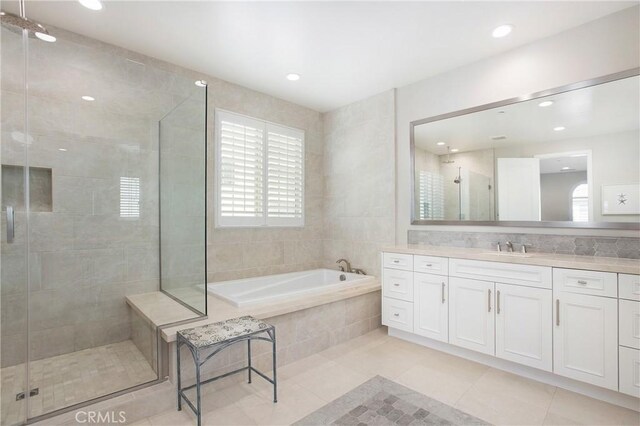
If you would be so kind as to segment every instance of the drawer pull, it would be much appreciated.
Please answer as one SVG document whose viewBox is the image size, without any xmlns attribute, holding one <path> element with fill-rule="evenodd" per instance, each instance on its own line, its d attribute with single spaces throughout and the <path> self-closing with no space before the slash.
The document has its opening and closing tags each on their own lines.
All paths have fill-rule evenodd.
<svg viewBox="0 0 640 426">
<path fill-rule="evenodd" d="M 496 313 L 499 314 L 500 314 L 500 291 L 498 290 L 496 294 Z"/>
<path fill-rule="evenodd" d="M 399 283 L 395 283 L 393 284 L 395 287 L 399 287 L 401 285 Z"/>
<path fill-rule="evenodd" d="M 489 289 L 488 292 L 488 312 L 491 312 L 491 289 Z"/>
<path fill-rule="evenodd" d="M 428 267 L 432 267 L 434 265 L 430 264 L 427 264 L 424 266 Z"/>
<path fill-rule="evenodd" d="M 583 280 L 578 280 L 577 283 L 581 285 L 587 285 L 587 281 Z"/>
<path fill-rule="evenodd" d="M 556 299 L 556 326 L 559 326 L 560 324 L 560 303 L 559 299 Z"/>
<path fill-rule="evenodd" d="M 444 305 L 445 301 L 445 284 L 446 283 L 442 282 L 442 302 Z"/>
<path fill-rule="evenodd" d="M 396 259 L 397 260 L 393 260 L 393 263 L 396 264 L 400 263 L 400 261 Z"/>
<path fill-rule="evenodd" d="M 399 317 L 399 313 L 394 313 L 394 317 Z"/>
</svg>

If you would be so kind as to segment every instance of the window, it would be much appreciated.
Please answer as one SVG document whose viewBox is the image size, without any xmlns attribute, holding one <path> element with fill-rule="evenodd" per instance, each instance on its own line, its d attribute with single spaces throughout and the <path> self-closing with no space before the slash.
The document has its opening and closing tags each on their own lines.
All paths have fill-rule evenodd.
<svg viewBox="0 0 640 426">
<path fill-rule="evenodd" d="M 140 179 L 135 177 L 120 177 L 120 217 L 127 218 L 138 218 L 140 214 Z"/>
<path fill-rule="evenodd" d="M 588 206 L 589 202 L 588 193 L 588 184 L 584 183 L 579 185 L 573 190 L 572 197 L 572 220 L 575 222 L 588 222 Z"/>
<path fill-rule="evenodd" d="M 440 220 L 444 220 L 444 188 L 442 175 L 437 174 L 427 171 L 419 171 L 419 219 Z"/>
<path fill-rule="evenodd" d="M 218 227 L 304 226 L 304 131 L 286 127 L 225 111 L 216 110 L 217 180 L 216 186 L 217 192 L 216 218 Z"/>
</svg>

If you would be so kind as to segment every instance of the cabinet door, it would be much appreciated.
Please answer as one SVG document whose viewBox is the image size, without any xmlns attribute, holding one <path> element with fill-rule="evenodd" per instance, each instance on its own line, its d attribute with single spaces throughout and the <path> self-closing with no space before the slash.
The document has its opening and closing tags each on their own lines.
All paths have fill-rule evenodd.
<svg viewBox="0 0 640 426">
<path fill-rule="evenodd" d="M 552 347 L 552 323 L 553 319 L 552 306 L 552 290 L 496 283 L 496 356 L 501 358 L 547 371 L 552 371 L 553 352 Z"/>
<path fill-rule="evenodd" d="M 494 340 L 494 312 L 493 299 L 494 283 L 476 280 L 450 277 L 449 284 L 449 343 L 491 355 L 495 355 Z"/>
<path fill-rule="evenodd" d="M 558 291 L 555 295 L 554 320 L 554 372 L 560 375 L 614 390 L 618 390 L 618 344 L 617 340 L 618 324 L 618 300 L 610 298 L 578 294 Z"/>
<path fill-rule="evenodd" d="M 414 333 L 437 340 L 447 342 L 448 338 L 448 277 L 442 276 L 419 273 L 414 273 Z"/>
</svg>

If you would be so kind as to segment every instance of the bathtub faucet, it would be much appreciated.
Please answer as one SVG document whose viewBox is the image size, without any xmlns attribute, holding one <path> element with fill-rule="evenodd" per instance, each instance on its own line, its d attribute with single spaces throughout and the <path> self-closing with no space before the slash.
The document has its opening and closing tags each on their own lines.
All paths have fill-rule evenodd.
<svg viewBox="0 0 640 426">
<path fill-rule="evenodd" d="M 337 259 L 336 263 L 339 264 L 339 268 L 341 271 L 351 273 L 352 271 L 351 265 L 350 262 L 345 259 L 342 258 L 338 260 Z M 340 265 L 341 261 L 345 263 L 345 266 Z"/>
</svg>

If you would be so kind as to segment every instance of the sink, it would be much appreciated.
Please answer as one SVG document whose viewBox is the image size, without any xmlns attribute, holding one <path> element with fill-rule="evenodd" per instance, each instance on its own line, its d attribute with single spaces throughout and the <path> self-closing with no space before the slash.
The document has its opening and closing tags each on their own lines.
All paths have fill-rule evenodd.
<svg viewBox="0 0 640 426">
<path fill-rule="evenodd" d="M 503 252 L 492 251 L 483 253 L 484 254 L 494 255 L 497 256 L 516 257 L 520 257 L 525 258 L 532 257 L 532 253 L 511 252 Z"/>
</svg>

